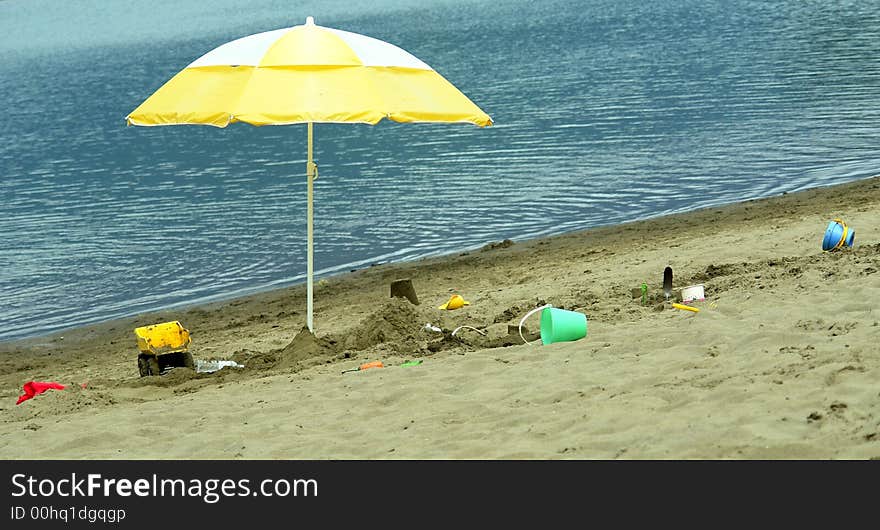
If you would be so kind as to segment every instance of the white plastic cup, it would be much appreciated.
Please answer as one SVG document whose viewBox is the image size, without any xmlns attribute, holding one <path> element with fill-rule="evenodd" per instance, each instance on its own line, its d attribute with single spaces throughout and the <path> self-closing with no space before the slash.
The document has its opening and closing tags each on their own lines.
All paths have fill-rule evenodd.
<svg viewBox="0 0 880 530">
<path fill-rule="evenodd" d="M 682 300 L 683 302 L 687 302 L 697 300 L 701 301 L 705 300 L 704 287 L 701 283 L 697 285 L 695 285 L 683 288 L 681 292 Z"/>
</svg>

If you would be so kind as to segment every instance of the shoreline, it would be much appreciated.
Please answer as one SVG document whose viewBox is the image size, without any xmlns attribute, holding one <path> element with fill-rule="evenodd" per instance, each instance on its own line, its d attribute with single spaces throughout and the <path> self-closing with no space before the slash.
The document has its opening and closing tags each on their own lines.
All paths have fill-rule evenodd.
<svg viewBox="0 0 880 530">
<path fill-rule="evenodd" d="M 315 336 L 305 333 L 305 283 L 194 306 L 151 312 L 34 337 L 0 341 L 0 458 L 24 458 L 258 458 L 880 458 L 880 417 L 875 416 L 880 361 L 872 354 L 880 319 L 874 300 L 880 292 L 880 176 L 852 182 L 525 241 L 488 243 L 479 249 L 405 262 L 385 263 L 315 281 Z M 192 333 L 194 358 L 234 359 L 246 368 L 200 374 L 181 368 L 159 377 L 138 377 L 134 327 L 177 319 Z M 508 331 L 530 310 L 545 304 L 587 314 L 588 334 L 582 340 L 546 345 L 527 343 Z M 706 297 L 697 314 L 672 309 L 662 295 L 662 275 L 665 267 L 672 267 L 675 288 L 704 284 Z M 856 231 L 854 247 L 830 254 L 820 250 L 826 224 L 841 217 Z M 24 381 L 56 381 L 84 389 L 47 392 L 16 407 Z M 420 304 L 388 296 L 391 281 L 411 278 Z M 453 294 L 460 294 L 471 304 L 453 312 L 436 309 Z M 339 372 L 381 358 L 387 369 L 345 374 Z M 349 416 L 361 403 L 377 411 L 374 420 Z M 642 306 L 630 291 L 646 282 L 649 303 Z M 162 452 L 143 451 L 144 436 L 162 441 Z M 86 433 L 103 429 L 120 433 L 100 442 Z M 139 424 L 138 419 L 170 408 L 166 418 Z M 534 339 L 538 318 L 533 316 L 525 324 Z M 404 360 L 423 360 L 419 366 L 400 368 Z M 53 428 L 52 440 L 40 436 L 41 427 Z M 441 334 L 423 329 L 427 322 L 444 330 Z M 178 425 L 192 426 L 181 436 Z M 454 337 L 449 331 L 469 325 Z"/>
<path fill-rule="evenodd" d="M 280 281 L 269 282 L 269 286 L 241 288 L 229 293 L 204 296 L 197 300 L 176 302 L 153 309 L 131 312 L 123 315 L 81 324 L 59 327 L 53 330 L 6 338 L 0 337 L 0 354 L 3 350 L 3 346 L 56 337 L 82 329 L 97 327 L 116 322 L 130 321 L 140 316 L 179 312 L 183 312 L 205 306 L 214 306 L 227 304 L 244 299 L 265 295 L 275 292 L 288 291 L 299 288 L 305 289 L 306 279 L 287 284 Z M 539 241 L 587 233 L 599 230 L 609 230 L 637 223 L 646 223 L 660 219 L 691 215 L 707 210 L 726 209 L 737 205 L 782 197 L 794 193 L 800 193 L 849 185 L 867 180 L 878 179 L 880 175 L 870 177 L 841 184 L 821 186 L 795 192 L 784 192 L 774 196 L 729 203 L 719 206 L 709 206 L 677 213 L 656 215 L 648 218 L 531 238 L 510 240 L 517 244 L 533 244 Z M 330 268 L 340 269 L 325 276 L 315 277 L 315 284 L 322 280 L 335 281 L 342 279 L 347 275 L 380 266 L 401 267 L 416 265 L 434 260 L 446 260 L 466 253 L 479 251 L 483 248 L 503 243 L 499 241 L 487 241 L 481 247 L 477 246 L 455 250 L 439 255 L 413 258 L 403 261 L 378 262 L 357 268 L 344 271 L 350 265 L 341 265 Z M 271 286 L 277 282 L 280 286 Z"/>
</svg>

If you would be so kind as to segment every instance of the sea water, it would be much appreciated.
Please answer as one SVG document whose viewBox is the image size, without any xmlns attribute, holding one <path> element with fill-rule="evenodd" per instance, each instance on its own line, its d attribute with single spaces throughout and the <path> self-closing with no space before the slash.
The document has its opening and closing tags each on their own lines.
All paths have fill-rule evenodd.
<svg viewBox="0 0 880 530">
<path fill-rule="evenodd" d="M 254 1 L 242 10 L 240 2 L 7 0 L 0 3 L 0 335 L 0 340 L 34 335 L 151 310 L 235 296 L 302 282 L 306 271 L 306 125 L 271 127 L 125 127 L 124 117 L 188 63 L 222 43 L 249 34 L 303 23 L 309 15 L 319 24 L 368 35 L 400 46 L 432 66 L 496 120 L 493 127 L 433 124 L 316 125 L 315 264 L 318 277 L 389 262 L 469 250 L 502 239 L 520 240 L 867 178 L 880 171 L 880 3 L 794 0 L 757 1 L 619 0 L 548 1 L 378 0 L 359 7 L 344 1 Z"/>
</svg>

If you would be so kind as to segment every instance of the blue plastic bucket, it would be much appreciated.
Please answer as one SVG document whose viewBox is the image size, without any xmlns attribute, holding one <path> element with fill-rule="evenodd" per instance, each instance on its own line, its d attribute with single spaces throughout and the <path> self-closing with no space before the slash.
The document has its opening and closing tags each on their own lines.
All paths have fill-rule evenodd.
<svg viewBox="0 0 880 530">
<path fill-rule="evenodd" d="M 823 251 L 832 251 L 844 247 L 852 247 L 854 238 L 854 230 L 848 227 L 844 221 L 840 219 L 834 219 L 829 223 L 824 236 L 822 244 Z"/>
</svg>

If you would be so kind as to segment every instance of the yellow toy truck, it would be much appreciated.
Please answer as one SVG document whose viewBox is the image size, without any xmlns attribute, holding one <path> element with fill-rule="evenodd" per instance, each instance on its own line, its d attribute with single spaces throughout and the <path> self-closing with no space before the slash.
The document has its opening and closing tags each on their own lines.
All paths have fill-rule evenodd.
<svg viewBox="0 0 880 530">
<path fill-rule="evenodd" d="M 179 321 L 172 321 L 148 326 L 139 327 L 134 330 L 140 352 L 138 356 L 138 368 L 141 377 L 160 375 L 166 368 L 171 366 L 195 369 L 193 357 L 188 350 L 191 340 L 189 331 L 183 327 Z"/>
</svg>

